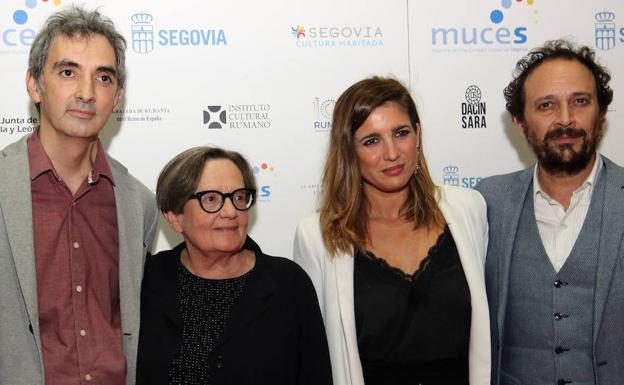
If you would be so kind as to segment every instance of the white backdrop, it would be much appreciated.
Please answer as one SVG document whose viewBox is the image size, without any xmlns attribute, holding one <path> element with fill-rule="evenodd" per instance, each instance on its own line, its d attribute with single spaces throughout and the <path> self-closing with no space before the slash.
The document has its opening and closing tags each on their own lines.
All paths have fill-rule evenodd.
<svg viewBox="0 0 624 385">
<path fill-rule="evenodd" d="M 501 90 L 509 82 L 515 62 L 530 49 L 551 38 L 568 37 L 596 48 L 601 62 L 613 70 L 612 86 L 616 93 L 607 118 L 607 131 L 600 151 L 618 163 L 624 163 L 619 144 L 623 142 L 620 90 L 624 90 L 620 69 L 624 55 L 624 22 L 616 16 L 624 14 L 624 2 L 609 0 L 487 0 L 469 2 L 457 0 L 423 1 L 326 0 L 212 1 L 119 0 L 78 2 L 111 17 L 128 41 L 126 96 L 120 110 L 115 112 L 101 137 L 106 149 L 150 188 L 155 189 L 156 177 L 169 158 L 191 146 L 214 144 L 242 152 L 253 165 L 260 188 L 258 205 L 253 209 L 250 233 L 268 253 L 291 257 L 293 232 L 299 219 L 314 212 L 317 203 L 319 178 L 326 147 L 334 101 L 347 86 L 362 78 L 376 74 L 395 77 L 409 85 L 422 117 L 425 153 L 436 182 L 472 187 L 480 178 L 525 167 L 533 162 L 532 154 L 506 114 Z M 35 128 L 37 114 L 25 91 L 24 81 L 29 44 L 48 15 L 73 2 L 69 0 L 3 0 L 0 6 L 0 148 Z M 167 249 L 181 239 L 162 224 L 154 249 Z"/>
</svg>

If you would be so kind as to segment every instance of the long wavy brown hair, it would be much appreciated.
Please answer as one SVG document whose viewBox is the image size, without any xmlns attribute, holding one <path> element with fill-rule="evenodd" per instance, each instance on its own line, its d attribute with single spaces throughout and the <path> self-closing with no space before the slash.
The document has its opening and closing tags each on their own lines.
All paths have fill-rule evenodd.
<svg viewBox="0 0 624 385">
<path fill-rule="evenodd" d="M 368 237 L 368 222 L 369 204 L 362 190 L 360 173 L 355 148 L 354 133 L 363 124 L 374 109 L 387 103 L 394 103 L 406 112 L 414 129 L 421 122 L 414 102 L 407 89 L 397 80 L 380 77 L 373 77 L 359 81 L 348 88 L 338 99 L 334 108 L 329 147 L 322 179 L 322 193 L 320 205 L 320 226 L 325 246 L 331 255 L 342 253 L 352 253 L 353 249 L 365 250 Z M 409 194 L 401 209 L 401 214 L 407 220 L 413 222 L 415 228 L 422 226 L 444 226 L 444 219 L 438 207 L 436 196 L 436 188 L 430 176 L 422 147 L 422 135 L 420 129 L 417 133 L 421 147 L 418 153 L 419 171 L 408 181 Z"/>
</svg>

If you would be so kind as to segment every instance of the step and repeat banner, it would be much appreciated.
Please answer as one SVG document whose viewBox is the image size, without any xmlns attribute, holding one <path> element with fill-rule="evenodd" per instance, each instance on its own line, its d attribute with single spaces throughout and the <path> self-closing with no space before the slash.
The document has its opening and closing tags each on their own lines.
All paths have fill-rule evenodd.
<svg viewBox="0 0 624 385">
<path fill-rule="evenodd" d="M 410 87 L 423 121 L 424 149 L 434 178 L 438 183 L 472 187 L 483 177 L 523 168 L 533 162 L 532 154 L 505 111 L 502 90 L 509 81 L 516 61 L 532 48 L 551 38 L 568 37 L 596 48 L 600 61 L 612 70 L 615 97 L 609 111 L 601 151 L 617 163 L 624 164 L 623 140 L 620 90 L 624 92 L 621 70 L 624 56 L 624 3 L 618 1 L 550 0 L 417 1 L 331 0 L 208 1 L 190 0 L 175 2 L 162 0 L 84 1 L 76 3 L 109 16 L 128 41 L 127 60 L 128 76 L 124 101 L 111 118 L 101 137 L 106 149 L 152 190 L 161 169 L 176 153 L 193 146 L 212 144 L 242 152 L 252 164 L 259 188 L 257 206 L 252 210 L 250 232 L 267 253 L 291 257 L 294 228 L 300 219 L 314 212 L 317 204 L 320 177 L 335 100 L 348 85 L 371 75 L 394 76 Z M 0 6 L 0 93 L 0 148 L 33 131 L 39 118 L 27 95 L 24 82 L 29 48 L 40 26 L 50 14 L 74 3 L 69 0 L 3 0 Z M 154 249 L 164 250 L 182 240 L 162 223 Z"/>
</svg>

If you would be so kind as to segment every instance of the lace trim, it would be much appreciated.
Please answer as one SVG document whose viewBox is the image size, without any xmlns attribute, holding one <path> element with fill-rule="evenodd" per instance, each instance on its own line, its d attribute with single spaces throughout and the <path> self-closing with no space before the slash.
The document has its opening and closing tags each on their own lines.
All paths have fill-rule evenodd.
<svg viewBox="0 0 624 385">
<path fill-rule="evenodd" d="M 430 264 L 432 256 L 435 255 L 443 242 L 451 234 L 447 224 L 442 232 L 438 237 L 434 245 L 431 246 L 426 256 L 421 261 L 416 271 L 411 274 L 405 272 L 399 268 L 392 266 L 384 259 L 377 256 L 371 251 L 367 250 L 361 253 L 365 257 L 374 262 L 380 267 L 397 275 L 401 278 L 408 281 L 416 281 L 420 276 L 428 267 Z"/>
</svg>

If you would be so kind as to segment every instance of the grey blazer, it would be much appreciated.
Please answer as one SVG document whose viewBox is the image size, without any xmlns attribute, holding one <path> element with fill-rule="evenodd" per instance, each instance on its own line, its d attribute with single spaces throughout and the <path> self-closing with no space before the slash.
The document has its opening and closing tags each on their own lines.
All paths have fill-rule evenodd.
<svg viewBox="0 0 624 385">
<path fill-rule="evenodd" d="M 605 203 L 602 209 L 602 229 L 590 229 L 601 233 L 594 302 L 593 341 L 593 362 L 596 385 L 621 384 L 624 380 L 624 249 L 623 245 L 624 227 L 624 169 L 603 156 L 604 166 L 601 177 L 606 177 Z M 490 177 L 482 180 L 476 188 L 486 198 L 489 227 L 489 241 L 486 260 L 485 277 L 491 321 L 492 361 L 492 385 L 500 384 L 500 361 L 503 342 L 505 313 L 507 302 L 510 269 L 514 240 L 523 234 L 517 234 L 518 225 L 523 203 L 527 194 L 532 193 L 531 186 L 534 168 L 532 166 L 524 170 L 509 174 Z"/>
<path fill-rule="evenodd" d="M 44 385 L 44 379 L 38 316 L 33 234 L 30 176 L 26 142 L 27 136 L 0 151 L 0 384 L 21 385 Z M 114 159 L 107 157 L 116 183 L 115 192 L 119 239 L 119 255 L 120 303 L 123 344 L 127 362 L 126 385 L 134 384 L 139 325 L 140 293 L 144 259 L 153 239 L 158 215 L 153 193 L 128 173 L 127 169 Z"/>
</svg>

